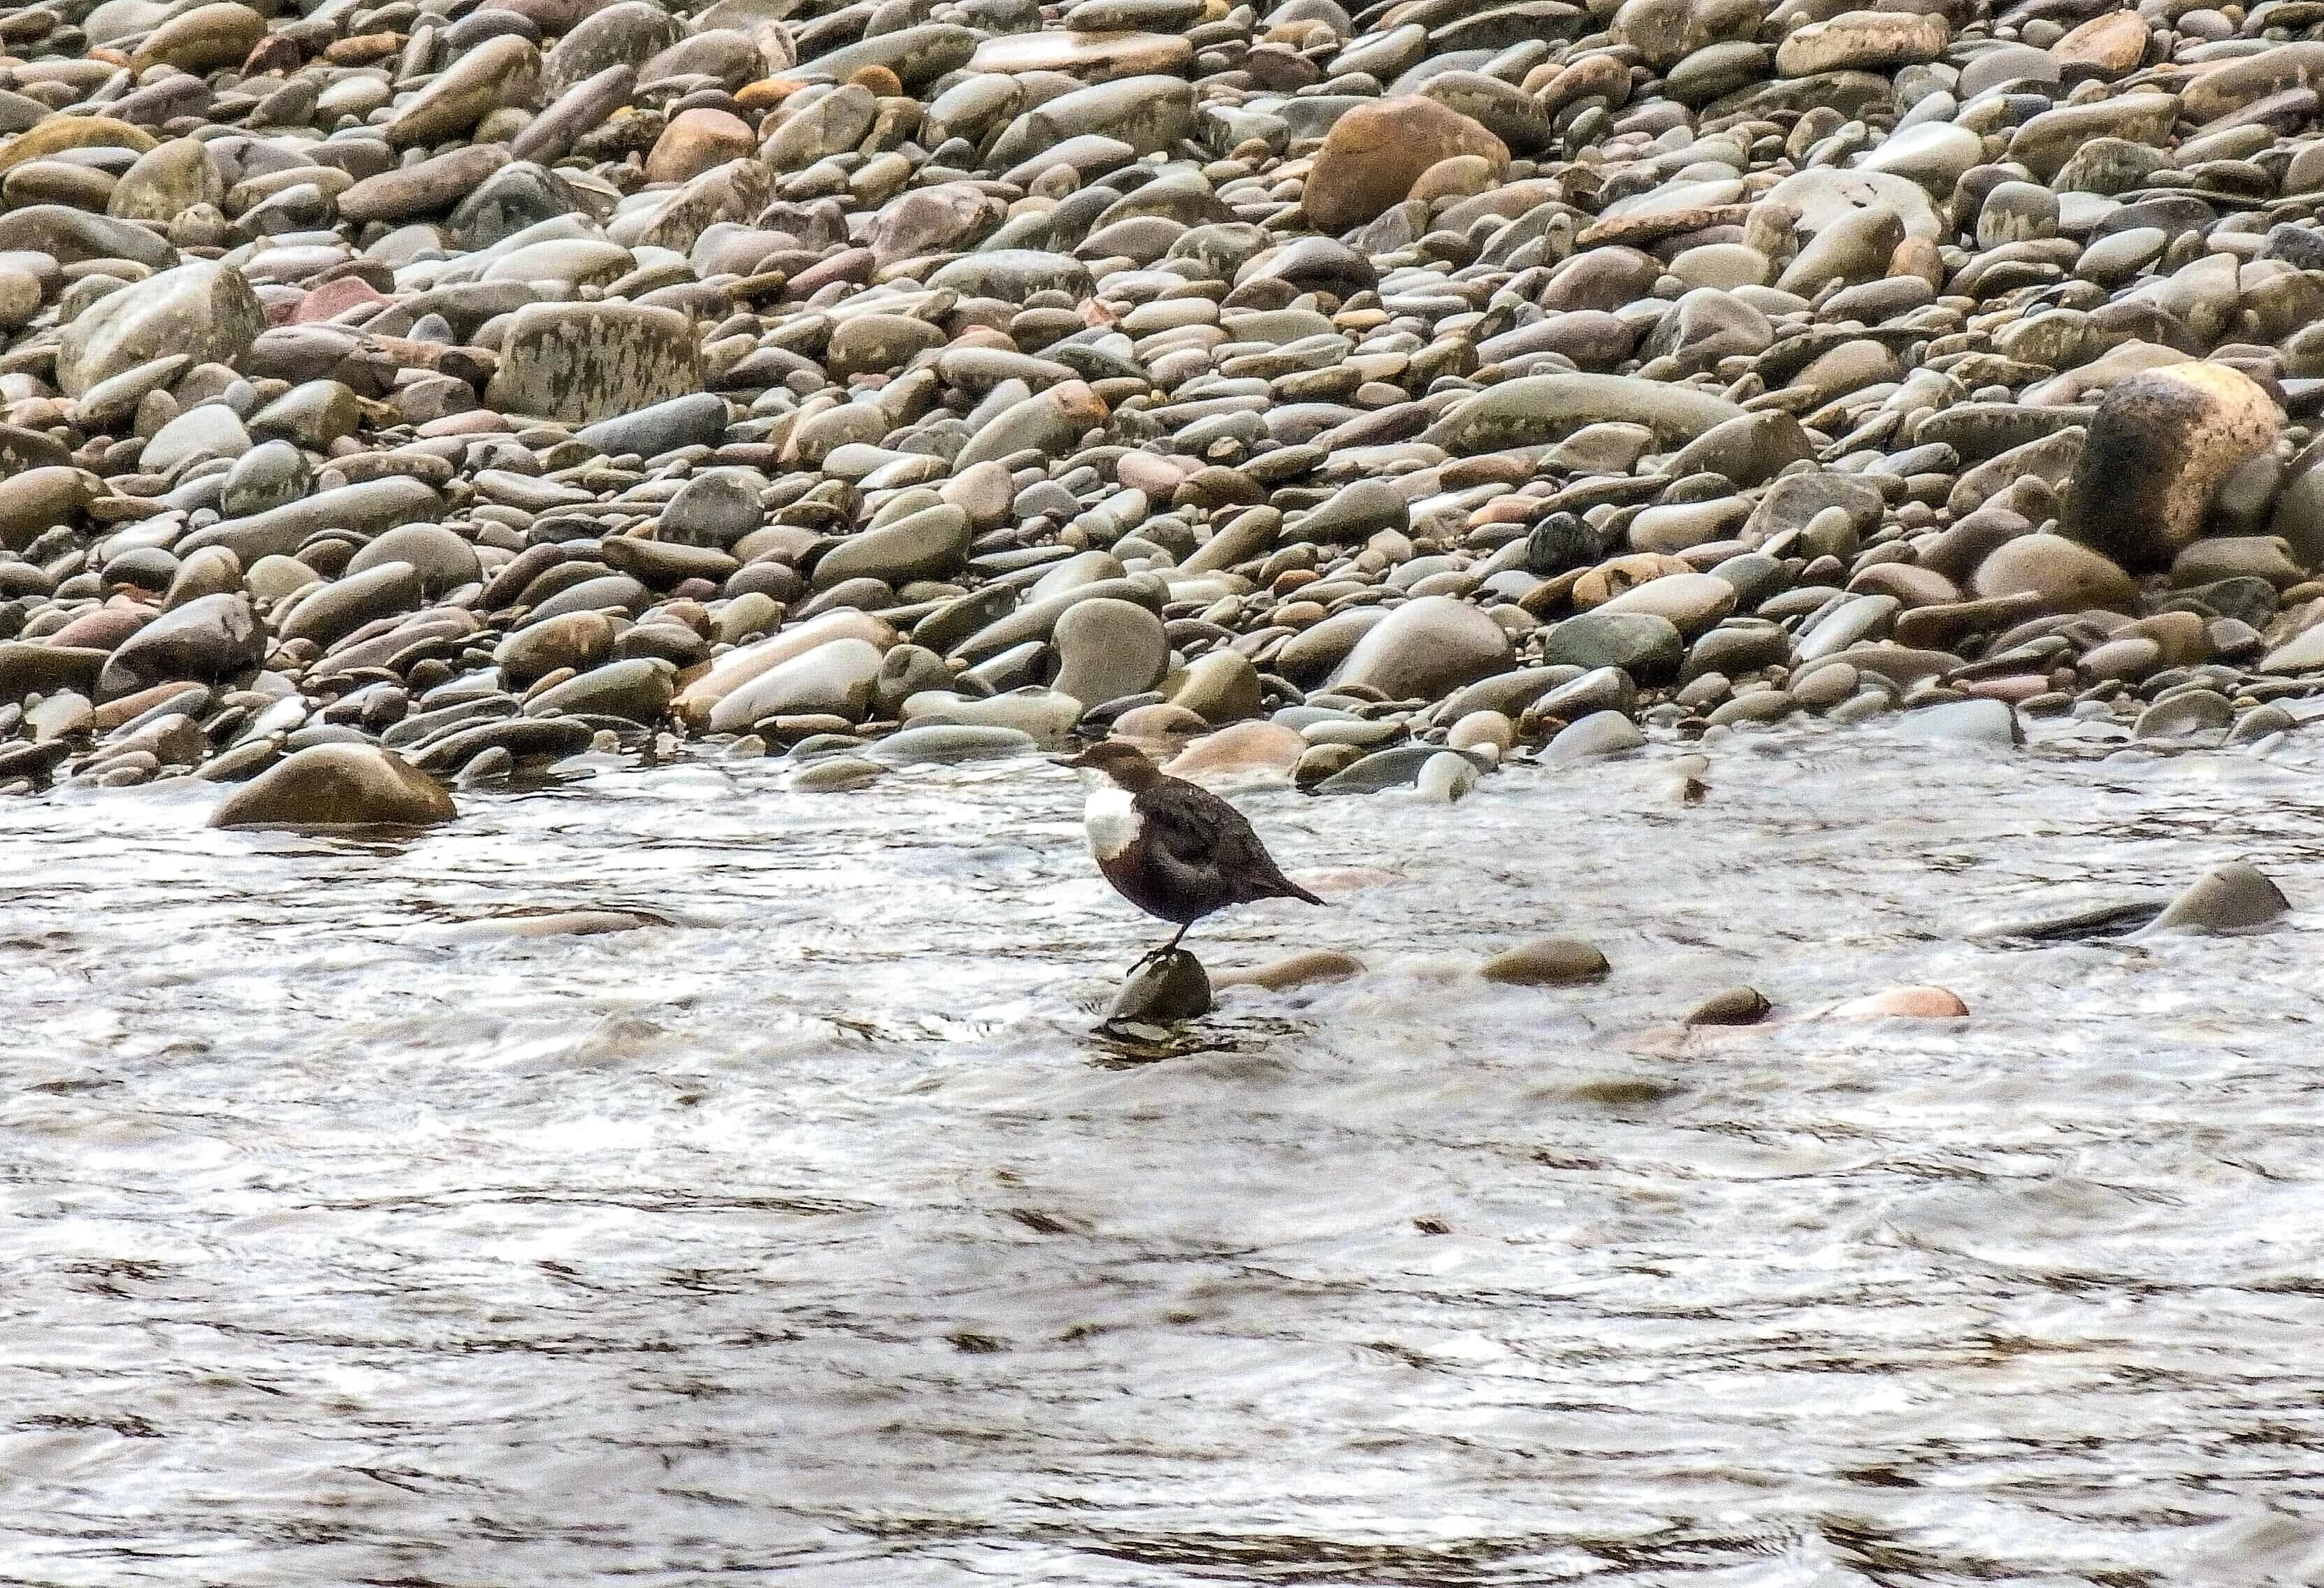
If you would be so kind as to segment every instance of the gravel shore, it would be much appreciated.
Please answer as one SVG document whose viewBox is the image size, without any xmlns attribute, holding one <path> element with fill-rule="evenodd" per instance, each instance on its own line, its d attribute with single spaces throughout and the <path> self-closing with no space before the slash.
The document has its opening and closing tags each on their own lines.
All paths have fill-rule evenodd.
<svg viewBox="0 0 2324 1588">
<path fill-rule="evenodd" d="M 849 788 L 909 761 L 1004 753 L 1111 731 L 1199 773 L 1271 767 L 1326 793 L 1409 786 L 1452 800 L 1514 754 L 1565 762 L 1813 714 L 2006 747 L 2029 716 L 2070 716 L 2156 745 L 2271 743 L 2324 685 L 2324 477 L 2310 424 L 2324 401 L 2322 12 L 2304 0 L 2212 8 L 1909 0 L 1873 12 L 1783 0 L 1234 5 L 1220 0 L 879 1 L 397 0 L 379 5 L 51 0 L 0 20 L 0 789 L 216 780 L 221 825 L 454 820 L 458 789 L 602 750 L 792 755 L 802 787 Z"/>
</svg>

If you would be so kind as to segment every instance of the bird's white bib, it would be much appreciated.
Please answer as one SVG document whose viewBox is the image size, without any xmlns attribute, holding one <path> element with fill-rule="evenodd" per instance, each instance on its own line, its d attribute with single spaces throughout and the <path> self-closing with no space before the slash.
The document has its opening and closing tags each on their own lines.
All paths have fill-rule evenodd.
<svg viewBox="0 0 2324 1588">
<path fill-rule="evenodd" d="M 1140 823 L 1134 808 L 1133 795 L 1101 776 L 1101 786 L 1092 788 L 1085 804 L 1085 827 L 1092 854 L 1100 861 L 1114 858 L 1129 847 L 1138 837 Z"/>
</svg>

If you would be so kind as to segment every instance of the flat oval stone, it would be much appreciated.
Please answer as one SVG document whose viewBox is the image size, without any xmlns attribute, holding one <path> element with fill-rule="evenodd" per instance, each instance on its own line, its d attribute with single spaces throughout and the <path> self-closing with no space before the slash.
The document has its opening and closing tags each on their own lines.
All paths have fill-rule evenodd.
<svg viewBox="0 0 2324 1588">
<path fill-rule="evenodd" d="M 1574 938 L 1548 937 L 1524 944 L 1494 956 L 1479 967 L 1478 974 L 1484 980 L 1508 985 L 1531 986 L 1567 985 L 1601 981 L 1611 972 L 1604 954 L 1594 946 Z"/>
<path fill-rule="evenodd" d="M 1023 730 L 1005 726 L 963 724 L 934 724 L 908 727 L 879 742 L 869 753 L 881 762 L 891 765 L 951 762 L 1025 753 L 1038 748 L 1039 742 Z"/>
</svg>

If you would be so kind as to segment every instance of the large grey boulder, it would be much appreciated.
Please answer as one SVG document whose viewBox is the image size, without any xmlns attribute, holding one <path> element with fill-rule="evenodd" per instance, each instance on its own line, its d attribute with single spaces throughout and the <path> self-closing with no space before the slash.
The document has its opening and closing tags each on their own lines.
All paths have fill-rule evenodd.
<svg viewBox="0 0 2324 1588">
<path fill-rule="evenodd" d="M 504 339 L 500 366 L 489 383 L 485 401 L 502 411 L 592 424 L 688 394 L 701 387 L 699 346 L 691 321 L 671 309 L 597 301 L 530 305 L 515 311 Z"/>
<path fill-rule="evenodd" d="M 79 396 L 106 378 L 169 355 L 187 354 L 197 362 L 235 363 L 245 354 L 266 326 L 265 310 L 239 271 L 212 261 L 196 261 L 167 270 L 103 297 L 82 311 L 60 337 L 56 360 L 59 383 L 68 395 Z"/>
</svg>

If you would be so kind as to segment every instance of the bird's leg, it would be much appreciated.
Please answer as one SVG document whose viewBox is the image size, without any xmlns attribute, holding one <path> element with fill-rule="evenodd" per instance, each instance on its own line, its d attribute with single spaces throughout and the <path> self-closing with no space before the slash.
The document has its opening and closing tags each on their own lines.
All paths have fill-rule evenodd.
<svg viewBox="0 0 2324 1588">
<path fill-rule="evenodd" d="M 1130 967 L 1132 974 L 1153 963 L 1166 959 L 1177 951 L 1179 945 L 1190 928 L 1192 922 L 1181 925 L 1169 942 L 1161 947 L 1149 951 Z"/>
</svg>

